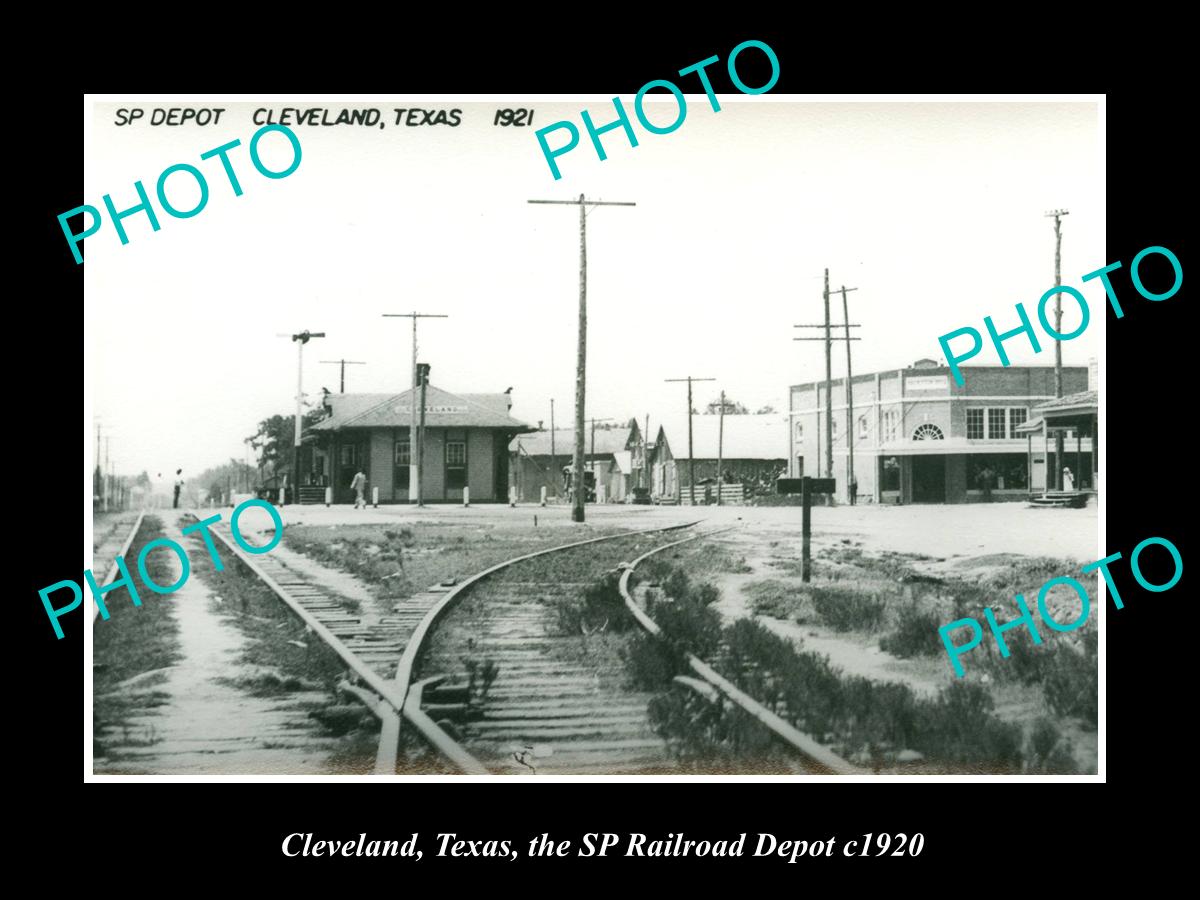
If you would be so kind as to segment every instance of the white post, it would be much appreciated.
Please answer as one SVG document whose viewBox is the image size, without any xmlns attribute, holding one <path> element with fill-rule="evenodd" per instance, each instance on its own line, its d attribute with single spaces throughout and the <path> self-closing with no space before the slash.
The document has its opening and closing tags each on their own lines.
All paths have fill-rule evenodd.
<svg viewBox="0 0 1200 900">
<path fill-rule="evenodd" d="M 279 506 L 286 506 L 286 498 L 287 490 L 286 486 L 281 486 L 279 494 Z"/>
<path fill-rule="evenodd" d="M 379 502 L 379 489 L 376 485 L 372 489 L 372 500 L 374 508 L 378 508 Z"/>
<path fill-rule="evenodd" d="M 327 486 L 325 490 L 325 505 L 330 508 L 332 501 L 332 486 Z"/>
<path fill-rule="evenodd" d="M 469 486 L 464 486 L 463 491 L 463 507 L 469 507 L 470 504 L 469 499 Z"/>
<path fill-rule="evenodd" d="M 515 487 L 510 486 L 509 493 L 509 499 L 510 507 L 515 508 L 517 497 L 517 492 Z"/>
<path fill-rule="evenodd" d="M 547 487 L 543 485 L 540 492 L 540 505 L 544 508 L 547 504 Z"/>
</svg>

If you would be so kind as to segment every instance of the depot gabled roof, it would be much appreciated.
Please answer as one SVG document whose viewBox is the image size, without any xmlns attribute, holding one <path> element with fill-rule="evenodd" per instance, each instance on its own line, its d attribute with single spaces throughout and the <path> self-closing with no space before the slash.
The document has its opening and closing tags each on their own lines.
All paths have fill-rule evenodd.
<svg viewBox="0 0 1200 900">
<path fill-rule="evenodd" d="M 431 385 L 426 385 L 425 426 L 437 428 L 496 428 L 518 433 L 532 431 L 531 427 L 508 414 L 508 396 L 504 394 L 472 394 L 456 395 Z M 345 428 L 407 427 L 411 424 L 414 388 L 397 394 L 330 394 L 326 401 L 332 411 L 332 416 L 311 427 L 310 431 L 333 431 Z"/>
</svg>

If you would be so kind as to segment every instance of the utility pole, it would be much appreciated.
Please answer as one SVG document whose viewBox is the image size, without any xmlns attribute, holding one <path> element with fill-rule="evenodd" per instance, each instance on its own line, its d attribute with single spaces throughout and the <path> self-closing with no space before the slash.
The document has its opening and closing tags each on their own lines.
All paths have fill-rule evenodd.
<svg viewBox="0 0 1200 900">
<path fill-rule="evenodd" d="M 557 468 L 555 436 L 556 436 L 555 427 L 554 400 L 552 397 L 550 401 L 551 414 L 550 412 L 551 432 L 551 469 L 552 487 L 554 492 L 554 496 L 557 500 L 558 494 L 558 484 L 561 479 L 561 474 Z"/>
<path fill-rule="evenodd" d="M 577 201 L 529 200 L 531 204 L 579 205 L 580 215 L 580 280 L 576 394 L 574 463 L 575 481 L 572 515 L 572 520 L 581 523 L 585 520 L 583 492 L 578 481 L 582 478 L 585 407 L 586 350 L 586 224 L 587 206 L 635 206 L 636 202 L 587 201 L 581 192 Z"/>
<path fill-rule="evenodd" d="M 292 481 L 289 493 L 293 503 L 299 504 L 299 452 L 301 444 L 302 414 L 303 391 L 302 386 L 303 364 L 303 347 L 310 339 L 326 337 L 325 333 L 316 333 L 306 330 L 302 332 L 290 335 L 293 342 L 297 343 L 298 354 L 297 385 L 292 468 Z M 289 336 L 284 333 L 277 336 Z"/>
<path fill-rule="evenodd" d="M 1044 216 L 1054 218 L 1055 240 L 1055 287 L 1061 287 L 1061 217 L 1069 214 L 1069 210 L 1058 209 L 1047 212 Z M 1064 451 L 1064 433 L 1060 428 L 1055 435 L 1054 489 L 1060 491 L 1064 488 L 1062 475 Z M 1063 397 L 1062 352 L 1062 339 L 1055 338 L 1055 399 Z M 1055 333 L 1061 335 L 1061 293 L 1055 293 Z"/>
<path fill-rule="evenodd" d="M 649 470 L 650 466 L 648 454 L 649 440 L 649 414 L 647 413 L 645 417 L 645 431 L 643 432 L 642 443 L 643 468 L 645 473 L 645 482 L 639 486 L 649 489 L 652 487 L 652 478 Z"/>
<path fill-rule="evenodd" d="M 419 318 L 448 318 L 447 314 L 431 314 L 414 311 L 410 313 L 398 314 L 383 314 L 383 317 L 407 317 L 412 319 L 412 366 L 411 370 L 412 386 L 410 405 L 409 460 L 409 501 L 421 506 L 421 470 L 416 458 L 420 455 L 417 451 L 417 430 L 418 426 L 417 399 L 419 380 L 417 369 L 417 323 Z M 423 402 L 421 408 L 423 414 L 424 406 Z"/>
<path fill-rule="evenodd" d="M 719 423 L 718 455 L 717 460 L 717 494 L 716 503 L 718 506 L 722 505 L 722 501 L 721 496 L 723 484 L 722 468 L 723 460 L 723 422 L 725 410 L 725 393 L 722 389 L 720 396 Z"/>
<path fill-rule="evenodd" d="M 848 312 L 847 293 L 858 288 L 848 288 L 843 285 L 839 290 L 842 295 L 845 330 L 845 342 L 847 362 L 846 395 L 847 410 L 846 429 L 848 453 L 848 465 L 846 489 L 848 501 L 853 502 L 850 483 L 854 480 L 854 453 L 853 449 L 855 437 L 853 429 L 853 398 L 852 375 L 850 326 Z"/>
<path fill-rule="evenodd" d="M 665 379 L 666 382 L 681 382 L 686 381 L 688 386 L 687 398 L 688 420 L 689 483 L 689 497 L 691 506 L 695 506 L 695 462 L 693 450 L 693 437 L 692 418 L 693 414 L 692 391 L 692 383 L 702 381 L 715 381 L 715 378 L 702 378 L 689 376 L 682 378 Z"/>
<path fill-rule="evenodd" d="M 423 466 L 425 421 L 426 389 L 431 365 L 418 363 L 416 367 L 419 389 L 420 408 L 417 443 L 417 460 L 418 469 Z M 418 507 L 423 507 L 423 492 L 421 482 L 417 480 L 417 497 L 416 502 Z M 410 444 L 410 460 L 412 450 Z"/>
<path fill-rule="evenodd" d="M 110 454 L 110 437 L 106 435 L 104 443 L 105 449 L 104 480 L 104 506 L 106 511 L 108 510 L 110 503 L 111 479 L 110 468 L 111 459 Z"/>
<path fill-rule="evenodd" d="M 346 365 L 352 365 L 356 364 L 365 365 L 365 362 L 342 359 L 338 360 L 322 360 L 320 364 L 331 364 L 340 365 L 340 372 L 339 393 L 345 394 L 345 369 Z"/>
<path fill-rule="evenodd" d="M 829 271 L 826 267 L 824 274 L 825 287 L 823 292 L 825 320 L 823 324 L 815 325 L 795 325 L 796 328 L 820 328 L 824 330 L 824 337 L 817 338 L 807 337 L 800 337 L 792 339 L 798 341 L 821 340 L 825 341 L 825 364 L 826 368 L 825 387 L 826 406 L 825 411 L 826 477 L 834 478 L 833 467 L 833 434 L 832 399 L 831 395 L 832 387 L 832 342 L 838 340 L 860 340 L 860 338 L 843 337 L 833 337 L 831 331 L 830 307 L 829 298 Z M 846 323 L 847 334 L 849 329 L 860 325 Z"/>
</svg>

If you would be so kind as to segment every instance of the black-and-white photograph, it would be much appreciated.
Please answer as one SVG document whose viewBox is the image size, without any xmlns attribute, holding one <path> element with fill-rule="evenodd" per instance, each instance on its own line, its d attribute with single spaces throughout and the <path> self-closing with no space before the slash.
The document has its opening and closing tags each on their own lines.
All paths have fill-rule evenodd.
<svg viewBox="0 0 1200 900">
<path fill-rule="evenodd" d="M 62 223 L 69 250 L 84 258 L 91 562 L 79 613 L 66 617 L 71 582 L 44 596 L 48 631 L 86 631 L 88 781 L 124 778 L 750 776 L 879 781 L 926 777 L 1101 777 L 1102 559 L 1105 284 L 1105 226 L 1103 98 L 897 99 L 706 92 L 680 79 L 682 90 L 610 97 L 362 96 L 89 97 L 84 204 Z"/>
</svg>

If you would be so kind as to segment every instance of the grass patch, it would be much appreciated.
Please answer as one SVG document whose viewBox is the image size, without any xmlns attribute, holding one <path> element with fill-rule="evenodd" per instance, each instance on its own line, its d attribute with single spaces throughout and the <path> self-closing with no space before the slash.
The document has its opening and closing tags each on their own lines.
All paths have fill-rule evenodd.
<svg viewBox="0 0 1200 900">
<path fill-rule="evenodd" d="M 258 675 L 227 678 L 223 677 L 215 680 L 219 682 L 256 697 L 278 697 L 305 690 L 311 690 L 314 686 L 294 677 L 281 677 L 273 673 L 263 673 Z"/>
<path fill-rule="evenodd" d="M 786 621 L 794 621 L 800 624 L 807 624 L 809 607 L 804 602 L 804 594 L 794 585 L 773 578 L 762 581 L 754 582 L 742 586 L 743 593 L 749 598 L 752 612 L 756 615 L 767 616 Z"/>
<path fill-rule="evenodd" d="M 459 580 L 512 557 L 560 545 L 577 539 L 618 532 L 614 529 L 597 529 L 589 526 L 583 536 L 567 529 L 506 528 L 448 523 L 421 523 L 417 525 L 400 527 L 377 525 L 351 526 L 291 526 L 284 534 L 285 545 L 332 569 L 347 572 L 375 587 L 384 597 L 398 599 L 408 597 L 442 581 Z"/>
<path fill-rule="evenodd" d="M 99 617 L 85 626 L 93 628 L 93 746 L 96 759 L 107 755 L 118 746 L 145 746 L 155 741 L 133 733 L 127 723 L 129 718 L 165 702 L 165 695 L 146 691 L 132 692 L 119 686 L 128 679 L 147 672 L 172 666 L 182 657 L 178 642 L 179 628 L 174 616 L 171 596 L 153 594 L 143 586 L 139 591 L 142 606 L 133 606 L 128 589 L 118 589 L 105 595 L 106 606 L 110 614 L 109 621 Z M 126 558 L 135 561 L 146 543 L 164 533 L 162 523 L 158 517 L 147 514 Z M 175 555 L 158 551 L 147 556 L 147 572 L 157 584 L 172 584 L 175 580 L 168 562 Z M 89 592 L 84 602 L 84 615 L 90 617 L 92 599 Z"/>
<path fill-rule="evenodd" d="M 553 633 L 562 636 L 587 635 L 602 631 L 621 632 L 628 630 L 636 625 L 625 605 L 619 589 L 620 576 L 614 572 L 609 572 L 585 588 L 581 596 L 573 595 L 557 598 L 553 602 L 554 621 Z"/>
<path fill-rule="evenodd" d="M 949 684 L 934 699 L 918 698 L 908 686 L 847 675 L 832 666 L 826 656 L 799 649 L 791 642 L 750 619 L 741 619 L 713 635 L 695 618 L 663 616 L 661 610 L 688 605 L 650 598 L 646 605 L 667 639 L 655 647 L 646 640 L 635 643 L 626 659 L 631 675 L 641 684 L 659 689 L 657 715 L 685 761 L 706 752 L 719 756 L 724 745 L 743 753 L 750 738 L 734 737 L 736 723 L 715 724 L 715 711 L 705 711 L 683 695 L 668 696 L 667 681 L 683 672 L 684 652 L 689 651 L 707 660 L 746 693 L 840 755 L 878 770 L 895 765 L 902 751 L 917 752 L 934 771 L 958 773 L 1058 773 L 1076 771 L 1072 750 L 1051 722 L 1038 722 L 1030 729 L 997 718 L 991 693 L 981 684 L 959 681 Z M 1061 715 L 1088 713 L 1086 698 L 1096 696 L 1085 675 L 1089 670 L 1086 641 L 1084 654 L 1067 645 L 1040 660 L 1051 707 Z M 863 591 L 823 585 L 810 593 L 817 611 L 851 627 L 873 626 L 882 619 L 883 603 Z M 932 613 L 917 615 L 913 608 L 907 616 L 913 623 L 884 638 L 884 642 L 898 641 L 920 653 L 928 652 L 927 629 L 936 637 L 937 621 Z M 761 582 L 757 602 L 785 612 L 795 612 L 796 597 L 777 582 Z M 662 578 L 663 591 L 682 591 L 689 599 L 697 593 L 696 585 L 671 573 Z"/>
<path fill-rule="evenodd" d="M 899 626 L 880 640 L 879 648 L 899 658 L 933 657 L 944 653 L 945 649 L 938 630 L 944 623 L 939 615 L 931 611 L 922 611 L 914 605 L 901 614 Z"/>
</svg>

